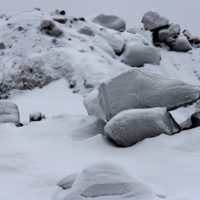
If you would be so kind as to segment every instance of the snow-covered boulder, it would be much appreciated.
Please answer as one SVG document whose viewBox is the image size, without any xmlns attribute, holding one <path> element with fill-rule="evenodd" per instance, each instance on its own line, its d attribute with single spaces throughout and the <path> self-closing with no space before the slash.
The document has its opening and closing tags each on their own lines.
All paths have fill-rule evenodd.
<svg viewBox="0 0 200 200">
<path fill-rule="evenodd" d="M 179 126 L 167 111 L 166 108 L 161 108 L 155 107 L 157 108 L 139 109 L 132 109 L 121 112 L 115 116 L 108 122 L 104 128 L 104 133 L 105 137 L 115 142 L 117 145 L 125 147 L 131 146 L 140 141 L 145 139 L 157 136 L 163 133 L 171 135 L 181 130 Z"/>
<path fill-rule="evenodd" d="M 0 123 L 12 123 L 19 124 L 20 122 L 20 118 L 19 111 L 17 105 L 3 100 L 0 100 Z"/>
<path fill-rule="evenodd" d="M 102 29 L 97 35 L 98 39 L 99 37 L 101 38 L 108 43 L 115 53 L 117 55 L 121 55 L 121 53 L 122 53 L 125 42 L 124 41 L 122 38 L 115 34 L 109 33 L 106 29 Z"/>
<path fill-rule="evenodd" d="M 122 58 L 123 62 L 128 65 L 134 67 L 140 67 L 144 65 L 146 63 L 154 64 L 158 64 L 161 58 L 160 53 L 156 48 L 151 45 L 150 45 L 148 41 L 144 39 L 140 43 L 140 41 L 133 39 L 131 39 L 126 42 L 126 43 Z"/>
<path fill-rule="evenodd" d="M 73 184 L 77 177 L 78 177 L 79 173 L 75 173 L 71 174 L 64 178 L 56 184 L 63 189 L 67 189 L 71 188 Z"/>
<path fill-rule="evenodd" d="M 62 195 L 62 198 L 54 196 L 53 199 L 56 200 L 85 200 L 89 199 L 108 200 L 155 200 L 159 199 L 154 191 L 148 186 L 141 181 L 137 179 L 132 177 L 123 169 L 117 165 L 107 161 L 108 162 L 103 162 L 94 164 L 84 169 L 76 179 L 73 184 L 70 192 L 66 192 L 66 196 Z"/>
<path fill-rule="evenodd" d="M 192 49 L 192 47 L 188 40 L 186 38 L 179 36 L 180 37 L 173 39 L 175 38 L 169 37 L 166 41 L 166 43 L 171 49 L 172 50 L 180 52 L 186 52 Z"/>
<path fill-rule="evenodd" d="M 165 41 L 166 39 L 170 37 L 174 37 L 180 34 L 180 25 L 178 24 L 171 24 L 168 28 L 164 28 L 158 31 L 158 41 L 161 42 Z"/>
<path fill-rule="evenodd" d="M 144 28 L 147 30 L 153 31 L 153 30 L 164 27 L 168 25 L 169 21 L 166 17 L 159 13 L 155 11 L 151 10 L 144 14 L 144 16 L 142 18 L 142 23 L 144 24 Z"/>
<path fill-rule="evenodd" d="M 101 119 L 106 122 L 106 119 L 103 111 L 99 104 L 98 94 L 98 90 L 93 90 L 95 91 L 90 92 L 85 98 L 83 103 L 87 110 L 88 114 L 88 115 L 92 116 L 96 116 L 96 117 Z"/>
<path fill-rule="evenodd" d="M 136 34 L 137 32 L 136 28 L 130 28 L 128 29 L 127 30 L 128 33 Z"/>
<path fill-rule="evenodd" d="M 114 30 L 122 32 L 125 31 L 126 27 L 126 22 L 121 18 L 117 16 L 113 15 L 108 15 L 100 14 L 95 17 L 94 16 L 93 22 L 94 22 L 100 25 L 110 29 L 114 29 Z"/>
<path fill-rule="evenodd" d="M 36 111 L 36 112 L 30 114 L 29 116 L 29 120 L 30 122 L 33 121 L 42 121 L 40 120 L 45 119 L 45 115 L 44 115 L 41 113 Z"/>
<path fill-rule="evenodd" d="M 194 35 L 189 32 L 190 31 L 186 29 L 186 30 L 183 31 L 183 33 L 187 38 L 189 42 L 193 45 L 197 45 L 200 44 L 200 38 L 199 37 Z"/>
<path fill-rule="evenodd" d="M 96 33 L 92 30 L 93 29 L 88 26 L 85 26 L 78 30 L 79 33 L 84 34 L 88 36 L 89 36 L 93 37 L 95 34 Z"/>
<path fill-rule="evenodd" d="M 161 107 L 165 107 L 169 110 L 175 109 L 179 107 L 184 106 L 190 103 L 194 102 L 199 99 L 200 89 L 198 86 L 191 85 L 181 81 L 167 78 L 161 76 L 147 71 L 139 68 L 133 68 L 109 80 L 102 82 L 99 86 L 99 103 L 102 109 L 105 114 L 107 120 L 109 120 L 117 114 L 122 111 L 134 108 L 146 108 Z"/>
</svg>

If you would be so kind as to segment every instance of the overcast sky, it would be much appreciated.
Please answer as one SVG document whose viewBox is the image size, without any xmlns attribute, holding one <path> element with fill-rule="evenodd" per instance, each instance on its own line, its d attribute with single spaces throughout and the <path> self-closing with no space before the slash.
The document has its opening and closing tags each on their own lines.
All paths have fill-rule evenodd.
<svg viewBox="0 0 200 200">
<path fill-rule="evenodd" d="M 17 11 L 21 11 L 30 10 L 34 8 L 34 7 L 38 7 L 44 10 L 64 9 L 68 15 L 79 16 L 87 16 L 98 13 L 113 14 L 117 15 L 125 19 L 127 23 L 127 27 L 131 27 L 135 26 L 138 27 L 142 27 L 141 20 L 144 13 L 151 9 L 157 10 L 167 16 L 170 22 L 176 22 L 180 24 L 183 31 L 186 28 L 190 30 L 194 34 L 200 35 L 200 0 L 0 0 L 0 15 L 4 13 L 9 13 Z"/>
</svg>

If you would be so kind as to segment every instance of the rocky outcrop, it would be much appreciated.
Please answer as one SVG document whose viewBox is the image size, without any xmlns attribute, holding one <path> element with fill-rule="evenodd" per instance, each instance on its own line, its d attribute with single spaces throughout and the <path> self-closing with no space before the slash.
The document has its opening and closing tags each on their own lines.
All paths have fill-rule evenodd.
<svg viewBox="0 0 200 200">
<path fill-rule="evenodd" d="M 109 139 L 117 144 L 117 145 L 125 147 L 131 146 L 140 141 L 145 139 L 157 136 L 163 133 L 170 135 L 180 131 L 181 129 L 171 116 L 167 111 L 166 108 L 150 108 L 146 109 L 132 109 L 121 112 L 112 118 L 106 125 L 104 129 L 104 135 Z"/>
<path fill-rule="evenodd" d="M 13 123 L 17 125 L 20 123 L 20 118 L 19 111 L 17 105 L 10 102 L 4 101 L 5 100 L 0 100 L 0 124 L 3 123 Z"/>
<path fill-rule="evenodd" d="M 154 200 L 158 198 L 154 191 L 149 187 L 142 182 L 132 177 L 128 174 L 120 167 L 110 162 L 100 162 L 102 163 L 97 163 L 90 166 L 84 169 L 78 176 L 74 182 L 70 191 L 66 195 L 65 199 L 69 200 L 90 199 L 95 198 L 93 199 L 106 200 L 111 199 L 120 200 L 124 199 L 125 200 Z M 54 197 L 55 200 L 60 198 Z"/>
<path fill-rule="evenodd" d="M 107 81 L 103 82 L 99 85 L 99 103 L 108 121 L 117 114 L 122 111 L 135 108 L 146 108 L 161 107 L 165 107 L 170 110 L 186 105 L 195 101 L 199 99 L 199 94 L 200 90 L 199 87 L 188 84 L 178 80 L 169 79 L 147 71 L 137 68 L 133 68 L 133 69 L 123 73 L 122 74 Z"/>
<path fill-rule="evenodd" d="M 114 30 L 122 32 L 125 31 L 126 27 L 126 25 L 125 21 L 121 18 L 117 16 L 113 15 L 108 15 L 100 14 L 96 16 L 93 20 L 93 22 L 94 22 L 100 25 L 110 29 L 114 29 Z"/>
<path fill-rule="evenodd" d="M 146 13 L 145 14 L 142 18 L 142 23 L 144 24 L 144 28 L 147 30 L 153 31 L 153 30 L 167 26 L 169 24 L 169 20 L 165 17 L 159 13 L 155 11 L 151 10 Z"/>
</svg>

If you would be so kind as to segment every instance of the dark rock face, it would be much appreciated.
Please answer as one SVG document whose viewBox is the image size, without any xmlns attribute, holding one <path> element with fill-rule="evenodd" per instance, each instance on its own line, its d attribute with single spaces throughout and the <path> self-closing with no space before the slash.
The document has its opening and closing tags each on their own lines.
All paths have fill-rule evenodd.
<svg viewBox="0 0 200 200">
<path fill-rule="evenodd" d="M 167 26 L 169 22 L 169 20 L 157 12 L 155 11 L 148 11 L 142 18 L 142 23 L 144 24 L 144 28 L 147 30 L 148 30 L 152 31 L 157 29 L 160 28 Z"/>
<path fill-rule="evenodd" d="M 54 18 L 53 20 L 59 23 L 64 24 L 68 21 L 67 20 L 66 18 Z"/>
<path fill-rule="evenodd" d="M 97 16 L 93 19 L 93 23 L 94 22 L 101 25 L 102 26 L 103 26 L 110 29 L 114 29 L 114 30 L 122 32 L 125 31 L 126 27 L 126 25 L 125 21 L 121 18 L 117 16 L 113 15 L 107 15 L 101 14 Z"/>
<path fill-rule="evenodd" d="M 45 20 L 47 19 L 41 21 L 41 31 L 42 31 L 48 35 L 52 36 L 57 37 L 61 36 L 63 32 L 60 28 L 56 27 L 56 26 L 53 21 L 49 20 Z"/>
<path fill-rule="evenodd" d="M 4 44 L 5 43 L 0 43 L 0 50 L 2 50 L 6 48 Z"/>
<path fill-rule="evenodd" d="M 163 133 L 170 135 L 180 131 L 181 129 L 171 116 L 167 111 L 166 108 L 160 108 L 156 108 L 140 109 L 132 109 L 125 111 L 123 111 L 118 114 L 109 121 L 104 128 L 104 135 L 110 140 L 115 142 L 117 145 L 125 147 L 131 146 L 140 141 L 145 139 L 157 136 Z"/>
<path fill-rule="evenodd" d="M 10 102 L 4 101 L 5 100 L 0 100 L 0 124 L 3 123 L 11 123 L 20 124 L 20 120 L 19 111 L 17 105 Z"/>
<path fill-rule="evenodd" d="M 45 115 L 41 114 L 43 113 L 37 112 L 33 112 L 35 113 L 31 113 L 29 116 L 29 120 L 30 122 L 35 121 L 42 121 L 40 120 L 45 119 Z"/>
<path fill-rule="evenodd" d="M 62 10 L 58 12 L 62 15 L 65 15 L 66 14 L 65 10 Z"/>
</svg>

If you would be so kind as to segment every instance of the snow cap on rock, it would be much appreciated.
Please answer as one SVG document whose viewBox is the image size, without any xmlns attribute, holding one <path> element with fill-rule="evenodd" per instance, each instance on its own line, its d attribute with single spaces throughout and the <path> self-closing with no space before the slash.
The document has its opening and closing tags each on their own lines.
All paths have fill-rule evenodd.
<svg viewBox="0 0 200 200">
<path fill-rule="evenodd" d="M 151 10 L 146 13 L 145 14 L 142 18 L 142 23 L 144 24 L 144 28 L 147 30 L 153 31 L 153 30 L 164 27 L 167 25 L 168 25 L 169 21 L 166 17 L 156 11 Z"/>
<path fill-rule="evenodd" d="M 126 25 L 125 20 L 124 20 L 121 18 L 117 16 L 113 15 L 108 15 L 100 14 L 95 17 L 94 16 L 93 22 L 94 22 L 100 25 L 110 29 L 114 29 L 114 30 L 122 32 L 125 31 L 126 27 Z"/>
</svg>

